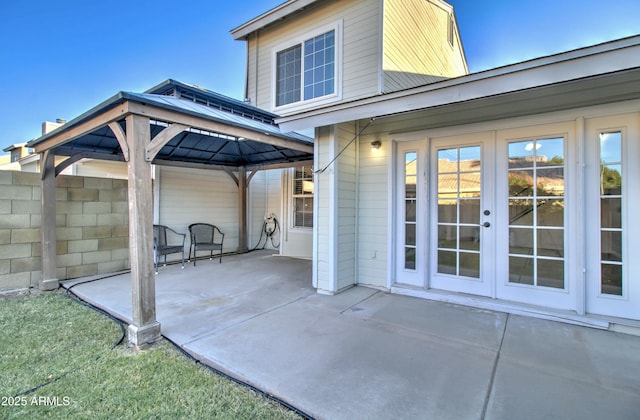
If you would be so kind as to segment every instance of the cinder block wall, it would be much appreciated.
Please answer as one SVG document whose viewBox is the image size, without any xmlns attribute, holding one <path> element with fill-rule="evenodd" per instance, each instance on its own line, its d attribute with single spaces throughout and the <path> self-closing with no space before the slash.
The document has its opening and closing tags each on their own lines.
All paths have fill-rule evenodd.
<svg viewBox="0 0 640 420">
<path fill-rule="evenodd" d="M 59 175 L 56 179 L 56 218 L 58 279 L 66 279 L 115 272 L 129 268 L 127 180 L 123 180 Z M 41 274 L 40 216 L 41 204 L 40 173 L 0 171 L 0 291 L 38 286 Z"/>
</svg>

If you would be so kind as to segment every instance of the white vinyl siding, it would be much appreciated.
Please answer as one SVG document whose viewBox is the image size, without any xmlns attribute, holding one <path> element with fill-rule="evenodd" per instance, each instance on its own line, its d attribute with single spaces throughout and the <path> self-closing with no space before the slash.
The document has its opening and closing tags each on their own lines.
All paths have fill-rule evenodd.
<svg viewBox="0 0 640 420">
<path fill-rule="evenodd" d="M 249 249 L 252 249 L 259 245 L 261 249 L 265 242 L 265 235 L 263 231 L 265 217 L 270 214 L 274 215 L 280 226 L 280 231 L 276 232 L 273 241 L 270 239 L 266 241 L 265 249 L 275 249 L 274 245 L 278 245 L 281 241 L 280 234 L 283 227 L 284 216 L 281 212 L 282 191 L 281 187 L 282 169 L 258 171 L 249 184 Z"/>
<path fill-rule="evenodd" d="M 91 159 L 89 160 L 82 160 L 73 165 L 73 175 L 91 177 L 102 177 L 120 179 L 127 179 L 128 175 L 126 162 L 115 162 Z"/>
<path fill-rule="evenodd" d="M 238 247 L 238 189 L 235 183 L 224 171 L 163 167 L 158 167 L 156 182 L 160 181 L 159 196 L 159 223 L 170 227 L 179 232 L 188 233 L 188 226 L 193 223 L 201 222 L 215 224 L 225 233 L 224 246 L 224 252 L 236 251 Z M 187 240 L 185 245 L 188 250 L 189 240 L 187 234 Z"/>
<path fill-rule="evenodd" d="M 335 132 L 338 151 L 346 149 L 335 163 L 337 175 L 335 179 L 337 191 L 336 222 L 337 238 L 336 242 L 337 250 L 337 290 L 341 290 L 356 283 L 355 260 L 356 238 L 356 143 L 349 144 L 355 134 L 354 123 L 337 125 Z"/>
<path fill-rule="evenodd" d="M 333 246 L 333 221 L 332 206 L 333 194 L 332 189 L 333 178 L 332 171 L 328 170 L 324 172 L 316 174 L 315 183 L 316 212 L 314 246 L 314 285 L 320 291 L 330 292 L 335 291 L 333 283 L 334 279 L 333 265 L 335 256 Z M 332 142 L 333 130 L 328 127 L 316 128 L 316 152 L 314 156 L 314 168 L 324 168 L 333 157 L 335 146 Z"/>
<path fill-rule="evenodd" d="M 358 146 L 355 142 L 346 148 L 340 157 L 324 172 L 317 175 L 316 196 L 318 212 L 317 217 L 317 276 L 319 289 L 334 292 L 347 288 L 356 283 L 378 287 L 386 287 L 387 258 L 388 193 L 386 144 L 378 152 L 371 152 L 370 143 L 376 138 L 371 136 L 363 136 Z M 333 127 L 330 131 L 327 127 L 317 131 L 321 134 L 317 138 L 318 151 L 315 166 L 322 168 L 350 142 L 359 128 L 352 122 Z M 360 149 L 360 167 L 356 169 L 358 160 L 356 151 L 357 145 Z"/>
<path fill-rule="evenodd" d="M 359 168 L 359 202 L 357 219 L 358 227 L 358 254 L 357 258 L 358 284 L 383 288 L 387 286 L 388 252 L 387 248 L 388 240 L 389 207 L 388 196 L 388 160 L 391 149 L 390 143 L 381 136 L 372 134 L 361 136 L 360 143 Z M 381 148 L 375 152 L 371 151 L 371 142 L 378 139 L 383 141 Z"/>
</svg>

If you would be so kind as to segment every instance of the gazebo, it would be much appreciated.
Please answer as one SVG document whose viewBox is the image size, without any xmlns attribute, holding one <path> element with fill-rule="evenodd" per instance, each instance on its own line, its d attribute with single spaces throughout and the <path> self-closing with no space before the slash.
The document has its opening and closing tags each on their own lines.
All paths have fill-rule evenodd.
<svg viewBox="0 0 640 420">
<path fill-rule="evenodd" d="M 313 140 L 298 133 L 282 133 L 275 121 L 276 115 L 242 102 L 199 87 L 171 80 L 167 80 L 143 93 L 120 92 L 54 131 L 27 143 L 41 158 L 41 177 L 42 207 L 41 211 L 42 275 L 39 285 L 42 290 L 52 290 L 59 286 L 56 271 L 56 214 L 55 177 L 68 166 L 82 159 L 113 160 L 127 162 L 128 184 L 130 255 L 133 306 L 132 323 L 128 329 L 129 342 L 136 346 L 152 342 L 160 337 L 160 325 L 156 319 L 155 294 L 155 280 L 153 266 L 153 210 L 151 165 L 165 165 L 225 171 L 238 186 L 239 207 L 239 252 L 247 252 L 247 189 L 252 177 L 259 170 L 311 165 L 313 160 Z M 65 160 L 56 165 L 54 156 L 67 156 Z"/>
</svg>

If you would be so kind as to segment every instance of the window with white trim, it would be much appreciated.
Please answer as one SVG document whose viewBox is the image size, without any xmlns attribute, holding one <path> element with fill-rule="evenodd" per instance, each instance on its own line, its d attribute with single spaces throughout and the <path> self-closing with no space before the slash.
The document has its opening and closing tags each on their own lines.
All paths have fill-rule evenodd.
<svg viewBox="0 0 640 420">
<path fill-rule="evenodd" d="M 313 228 L 313 202 L 314 188 L 313 171 L 311 167 L 302 166 L 294 169 L 292 205 L 293 203 L 293 227 L 304 228 Z"/>
<path fill-rule="evenodd" d="M 329 31 L 327 26 L 318 32 L 304 36 L 290 44 L 276 48 L 274 59 L 275 63 L 275 75 L 274 79 L 275 91 L 274 104 L 276 108 L 301 103 L 335 97 L 338 93 L 338 72 L 339 58 L 338 53 L 339 25 L 333 25 Z"/>
</svg>

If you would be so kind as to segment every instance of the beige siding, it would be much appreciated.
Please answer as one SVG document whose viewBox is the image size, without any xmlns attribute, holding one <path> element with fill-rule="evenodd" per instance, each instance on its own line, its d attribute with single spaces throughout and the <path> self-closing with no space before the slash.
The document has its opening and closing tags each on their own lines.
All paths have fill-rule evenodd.
<svg viewBox="0 0 640 420">
<path fill-rule="evenodd" d="M 199 222 L 210 223 L 216 225 L 225 233 L 224 246 L 224 252 L 236 251 L 238 247 L 238 189 L 235 183 L 225 172 L 216 170 L 204 170 L 164 167 L 159 167 L 158 175 L 160 184 L 160 194 L 159 223 L 170 227 L 178 231 L 187 233 L 189 224 Z M 187 248 L 190 241 L 187 239 Z"/>
<path fill-rule="evenodd" d="M 448 42 L 448 32 L 451 10 L 439 1 L 417 0 L 384 0 L 383 68 L 384 72 L 384 91 L 389 92 L 466 74 L 466 68 L 462 50 L 457 31 L 454 31 L 453 46 Z"/>
<path fill-rule="evenodd" d="M 380 10 L 379 1 L 363 0 L 344 0 L 340 1 L 322 2 L 286 19 L 282 23 L 262 29 L 248 39 L 248 58 L 247 81 L 248 95 L 252 104 L 268 110 L 272 110 L 273 49 L 287 41 L 304 35 L 318 28 L 343 20 L 343 100 L 351 100 L 372 95 L 379 92 L 379 76 L 376 70 L 379 66 L 378 54 Z"/>
</svg>

